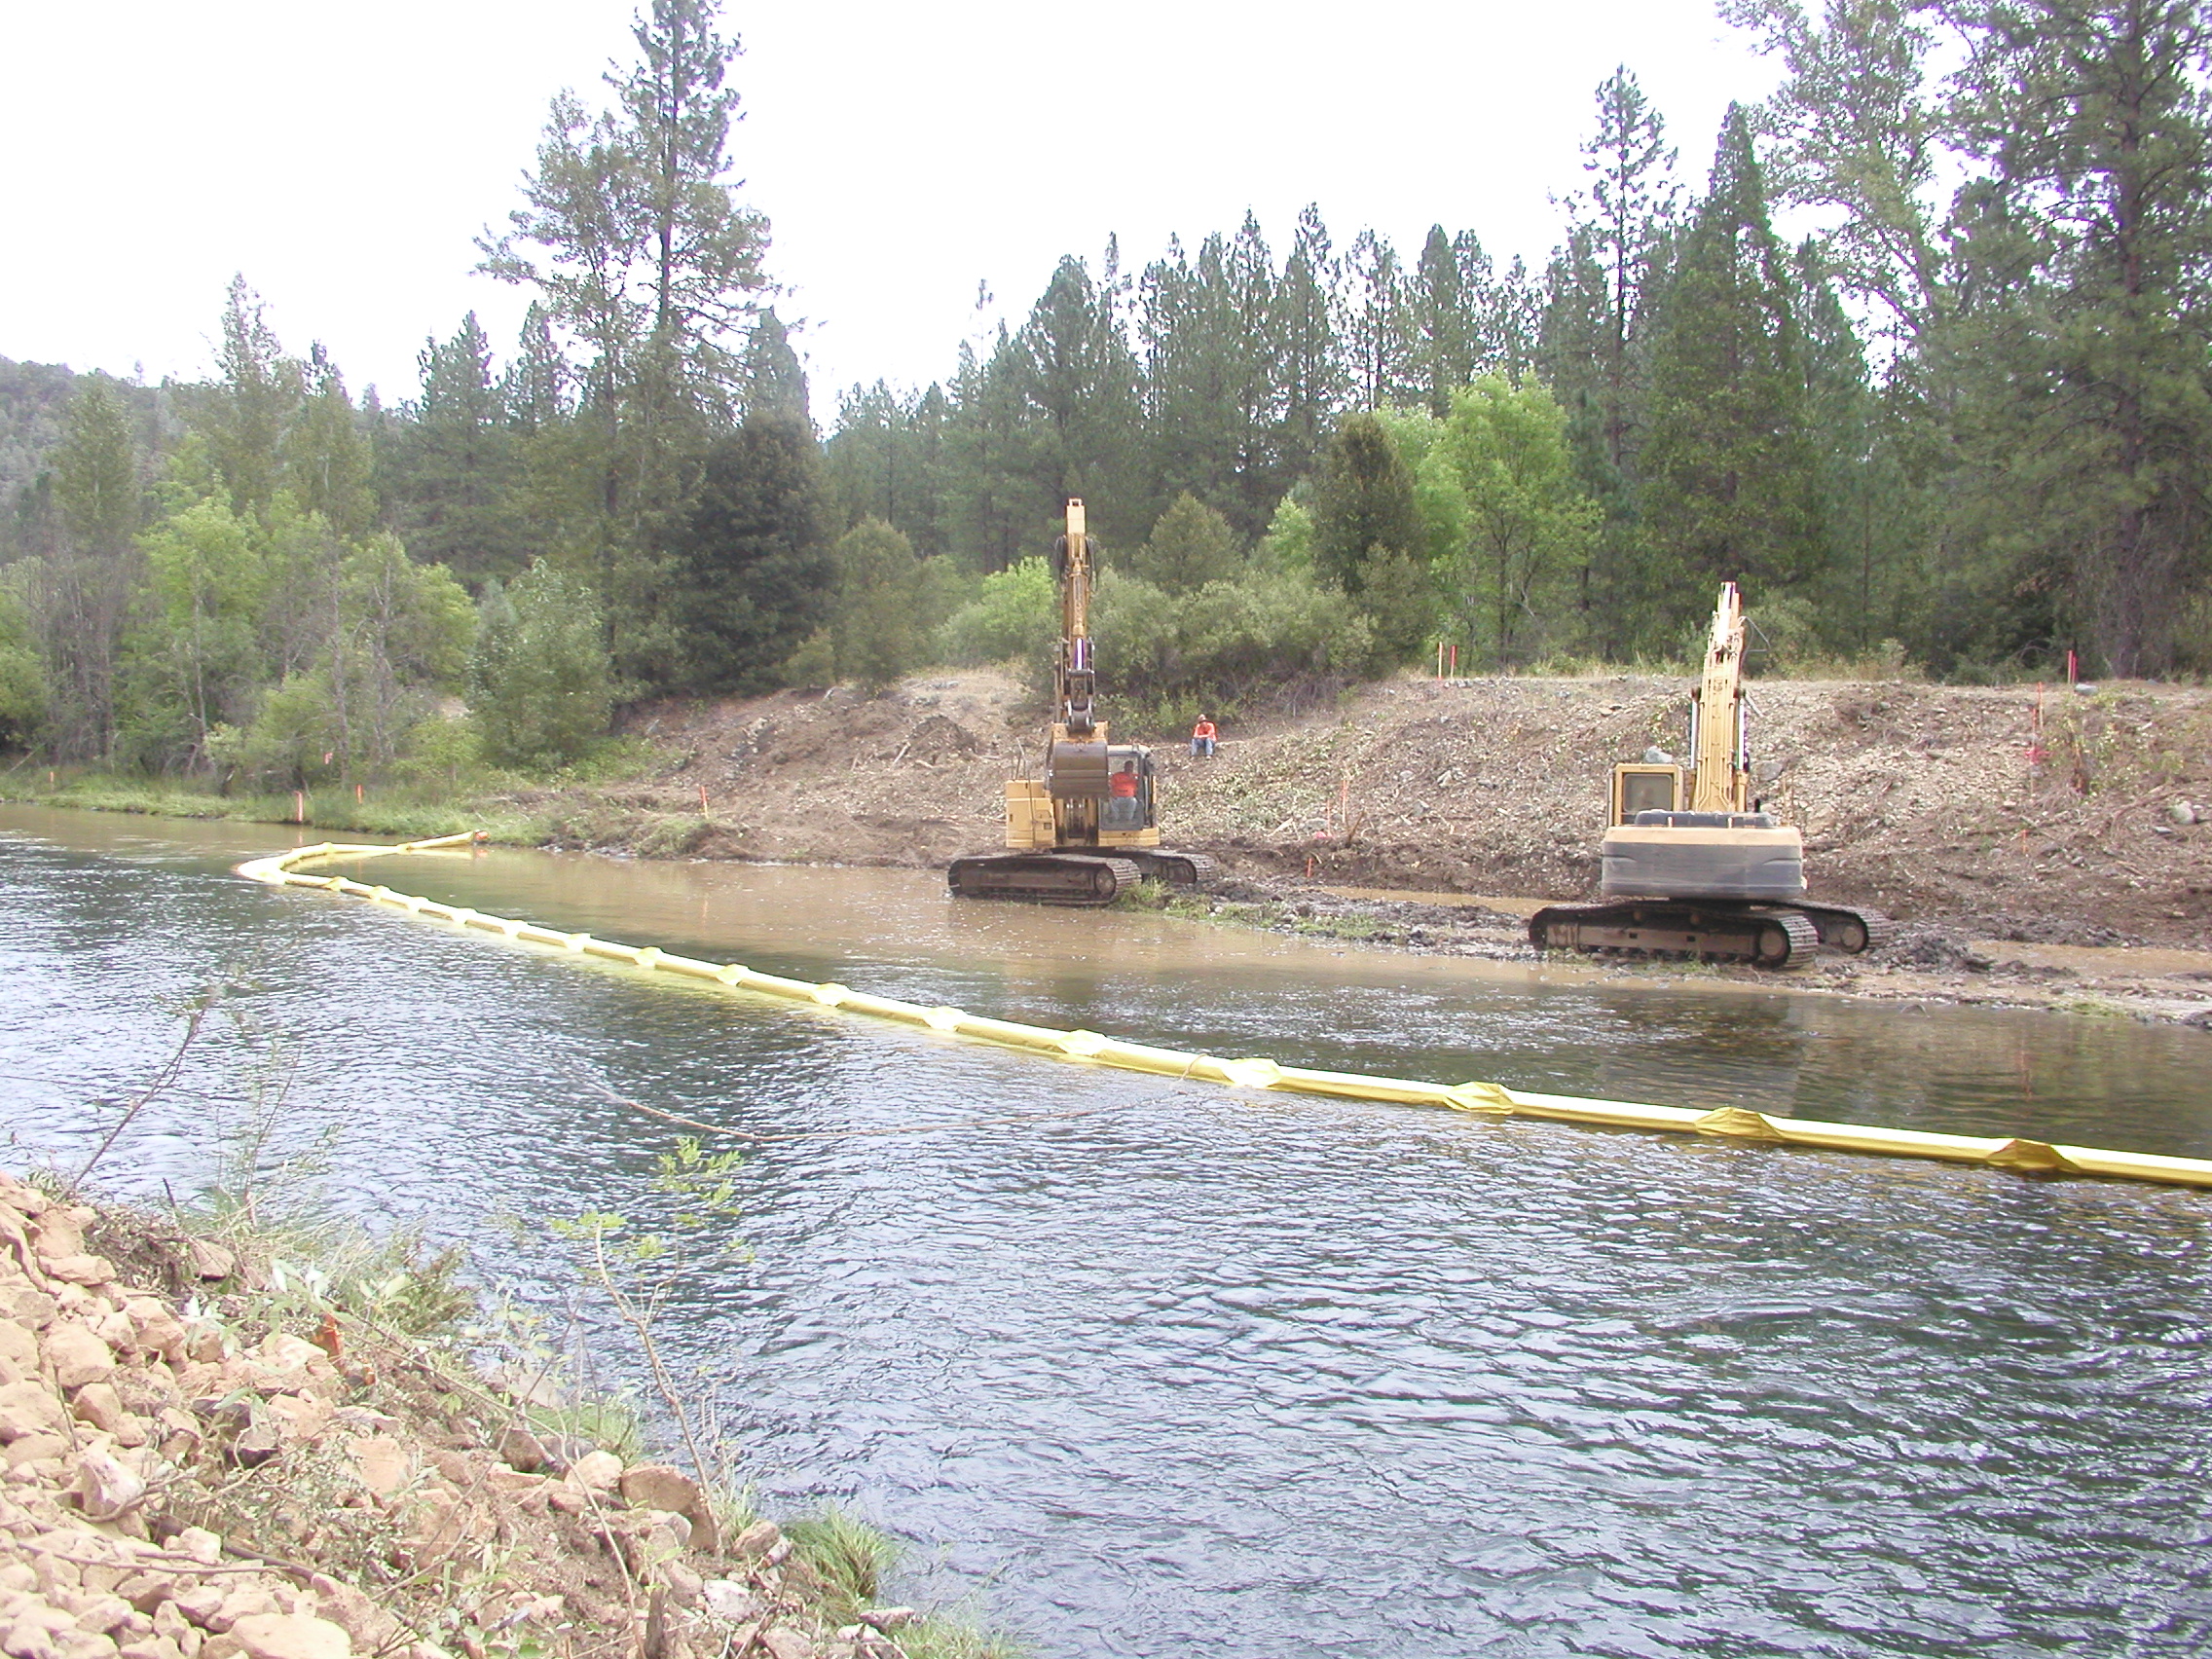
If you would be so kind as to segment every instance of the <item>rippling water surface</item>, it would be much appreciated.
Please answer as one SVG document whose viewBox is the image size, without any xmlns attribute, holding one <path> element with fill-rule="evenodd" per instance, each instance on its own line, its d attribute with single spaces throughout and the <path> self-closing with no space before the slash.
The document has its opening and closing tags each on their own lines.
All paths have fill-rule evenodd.
<svg viewBox="0 0 2212 1659">
<path fill-rule="evenodd" d="M 1249 1096 L 1024 1059 L 517 949 L 375 908 L 239 882 L 229 866 L 289 836 L 0 808 L 0 1118 L 16 1137 L 10 1162 L 79 1161 L 176 1036 L 168 1003 L 219 969 L 251 977 L 240 1005 L 304 1045 L 279 1152 L 336 1133 L 325 1190 L 370 1219 L 421 1219 L 541 1307 L 562 1305 L 558 1253 L 528 1222 L 603 1206 L 649 1214 L 649 1163 L 674 1130 L 622 1099 L 767 1136 L 740 1173 L 753 1261 L 693 1275 L 666 1318 L 680 1359 L 708 1378 L 765 1508 L 834 1498 L 913 1539 L 909 1592 L 976 1601 L 1049 1656 L 2191 1654 L 2212 1638 L 2205 1443 L 2208 1194 L 1457 1118 L 1398 1108 Z M 917 998 L 1228 1052 L 1530 1088 L 2212 1155 L 2212 1038 L 2050 1016 L 1865 1009 L 1766 991 L 1628 989 L 1594 976 L 1370 954 L 1138 918 L 948 903 L 932 877 L 893 872 L 668 866 L 504 854 L 379 865 L 375 878 L 503 912 Z M 110 1187 L 142 1195 L 204 1182 L 253 1074 L 221 1034 L 103 1168 Z"/>
</svg>

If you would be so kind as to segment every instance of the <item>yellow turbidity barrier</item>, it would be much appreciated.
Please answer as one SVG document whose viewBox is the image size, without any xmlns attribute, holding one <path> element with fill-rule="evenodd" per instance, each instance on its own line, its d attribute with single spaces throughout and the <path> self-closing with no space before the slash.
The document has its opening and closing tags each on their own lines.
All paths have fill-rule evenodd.
<svg viewBox="0 0 2212 1659">
<path fill-rule="evenodd" d="M 2024 1173 L 2089 1175 L 2212 1188 L 2212 1161 L 2049 1143 L 2015 1137 L 1976 1137 L 1790 1119 L 1733 1107 L 1706 1111 L 1518 1091 L 1480 1082 L 1450 1086 L 1284 1066 L 1264 1058 L 1227 1059 L 1126 1042 L 1085 1030 L 1056 1030 L 876 996 L 833 982 L 814 983 L 496 916 L 339 876 L 303 874 L 294 866 L 333 859 L 357 859 L 471 846 L 481 837 L 465 833 L 392 845 L 319 844 L 246 863 L 238 873 L 262 883 L 322 889 L 529 943 L 714 983 L 725 988 L 895 1022 L 1059 1059 L 1231 1087 L 1442 1108 L 1496 1118 L 1524 1117 L 1604 1126 L 1983 1164 Z"/>
</svg>

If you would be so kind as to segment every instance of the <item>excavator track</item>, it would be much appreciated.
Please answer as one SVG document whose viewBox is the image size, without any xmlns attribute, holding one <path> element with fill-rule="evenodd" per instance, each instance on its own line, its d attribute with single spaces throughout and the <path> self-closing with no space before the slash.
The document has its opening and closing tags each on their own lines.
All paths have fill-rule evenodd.
<svg viewBox="0 0 2212 1659">
<path fill-rule="evenodd" d="M 1132 859 L 1075 853 L 1011 853 L 955 858 L 947 869 L 948 888 L 955 897 L 1018 900 L 1074 906 L 1097 907 L 1111 903 L 1120 893 L 1133 888 L 1143 877 L 1139 866 Z"/>
<path fill-rule="evenodd" d="M 1767 969 L 1804 965 L 1821 940 L 1816 924 L 1794 907 L 1717 904 L 1650 901 L 1594 904 L 1546 906 L 1530 919 L 1530 939 L 1538 949 L 1565 949 L 1596 954 L 1741 962 Z"/>
<path fill-rule="evenodd" d="M 1851 954 L 1859 954 L 1885 946 L 1898 938 L 1898 924 L 1885 913 L 1874 910 L 1798 902 L 1793 906 L 1810 920 L 1818 932 L 1821 944 Z"/>
<path fill-rule="evenodd" d="M 1206 855 L 1161 849 L 1117 849 L 1115 856 L 1125 859 L 1137 865 L 1143 879 L 1162 881 L 1172 887 L 1198 888 L 1205 886 L 1218 871 L 1216 862 Z"/>
</svg>

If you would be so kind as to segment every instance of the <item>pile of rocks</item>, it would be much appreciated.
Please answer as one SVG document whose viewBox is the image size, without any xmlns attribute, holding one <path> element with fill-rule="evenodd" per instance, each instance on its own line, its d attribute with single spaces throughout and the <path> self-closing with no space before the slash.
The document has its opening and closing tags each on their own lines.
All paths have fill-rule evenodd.
<svg viewBox="0 0 2212 1659">
<path fill-rule="evenodd" d="M 308 1337 L 274 1327 L 249 1291 L 255 1265 L 224 1245 L 73 1204 L 0 1175 L 0 1650 L 11 1659 L 350 1659 L 352 1654 L 481 1659 L 493 1648 L 680 1658 L 755 1652 L 775 1659 L 896 1659 L 906 1608 L 868 1609 L 855 1625 L 825 1627 L 817 1583 L 772 1522 L 754 1521 L 725 1541 L 705 1492 L 682 1471 L 538 1435 L 479 1379 L 458 1379 L 390 1336 L 343 1329 L 328 1313 Z M 142 1283 L 134 1285 L 87 1240 L 126 1236 Z"/>
</svg>

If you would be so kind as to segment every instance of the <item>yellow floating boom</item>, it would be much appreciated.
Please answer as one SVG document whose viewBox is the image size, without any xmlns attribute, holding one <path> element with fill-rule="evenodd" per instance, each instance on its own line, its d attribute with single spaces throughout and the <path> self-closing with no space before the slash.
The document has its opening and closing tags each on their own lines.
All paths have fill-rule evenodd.
<svg viewBox="0 0 2212 1659">
<path fill-rule="evenodd" d="M 608 940 L 431 901 L 342 876 L 302 874 L 295 866 L 320 861 L 413 853 L 476 844 L 480 836 L 464 833 L 393 845 L 319 844 L 246 863 L 238 873 L 265 884 L 313 888 L 380 903 L 513 940 L 714 983 L 731 989 L 877 1018 L 1060 1059 L 1232 1087 L 1434 1107 L 1498 1118 L 1516 1117 L 1981 1164 L 2026 1173 L 2102 1176 L 2212 1188 L 2212 1161 L 2057 1144 L 2016 1137 L 1977 1137 L 1791 1119 L 1732 1107 L 1707 1111 L 1518 1091 L 1481 1081 L 1453 1086 L 1284 1066 L 1264 1058 L 1221 1058 L 1122 1041 L 1089 1031 L 1046 1028 L 871 995 L 834 982 L 816 983 Z"/>
</svg>

